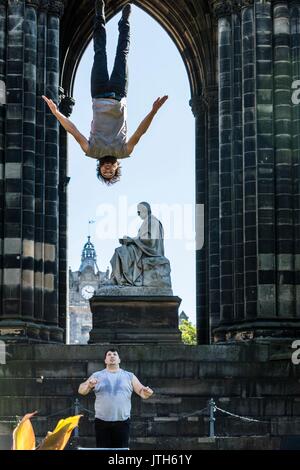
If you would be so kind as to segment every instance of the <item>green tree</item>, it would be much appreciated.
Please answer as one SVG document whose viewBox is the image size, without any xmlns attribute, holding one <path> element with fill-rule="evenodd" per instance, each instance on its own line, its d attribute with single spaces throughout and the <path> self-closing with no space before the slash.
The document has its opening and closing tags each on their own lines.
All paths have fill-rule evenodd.
<svg viewBox="0 0 300 470">
<path fill-rule="evenodd" d="M 179 328 L 182 333 L 182 340 L 184 344 L 195 345 L 197 344 L 197 339 L 196 328 L 192 323 L 187 320 L 184 320 L 180 323 Z"/>
</svg>

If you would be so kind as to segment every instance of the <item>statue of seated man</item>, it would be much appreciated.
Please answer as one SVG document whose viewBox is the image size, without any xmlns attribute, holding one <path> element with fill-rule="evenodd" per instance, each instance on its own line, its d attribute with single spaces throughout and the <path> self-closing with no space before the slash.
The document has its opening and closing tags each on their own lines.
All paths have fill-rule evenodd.
<svg viewBox="0 0 300 470">
<path fill-rule="evenodd" d="M 137 212 L 143 221 L 136 237 L 133 238 L 125 236 L 120 240 L 121 246 L 117 248 L 111 260 L 112 272 L 110 282 L 112 284 L 123 286 L 169 287 L 171 287 L 170 272 L 170 265 L 168 259 L 164 257 L 164 231 L 161 223 L 156 217 L 152 215 L 150 204 L 146 202 L 140 202 L 137 207 Z"/>
</svg>

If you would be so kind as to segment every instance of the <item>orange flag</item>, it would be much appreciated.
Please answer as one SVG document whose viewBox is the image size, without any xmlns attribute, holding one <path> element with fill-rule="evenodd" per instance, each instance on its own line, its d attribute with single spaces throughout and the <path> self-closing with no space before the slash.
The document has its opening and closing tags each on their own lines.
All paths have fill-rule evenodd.
<svg viewBox="0 0 300 470">
<path fill-rule="evenodd" d="M 34 412 L 25 415 L 17 426 L 13 432 L 13 450 L 35 450 L 36 443 L 35 438 L 35 434 L 30 420 L 32 416 L 33 416 L 38 412 Z"/>
<path fill-rule="evenodd" d="M 82 415 L 77 415 L 60 420 L 57 425 L 53 432 L 49 432 L 46 437 L 37 448 L 36 450 L 63 450 L 67 444 L 71 436 L 71 434 L 75 427 L 77 427 L 80 419 Z"/>
<path fill-rule="evenodd" d="M 67 444 L 71 436 L 72 431 L 78 426 L 79 420 L 82 415 L 73 416 L 59 421 L 53 432 L 49 432 L 45 438 L 37 448 L 36 445 L 35 434 L 31 423 L 30 418 L 38 412 L 33 412 L 35 413 L 26 414 L 13 432 L 13 450 L 63 450 Z"/>
</svg>

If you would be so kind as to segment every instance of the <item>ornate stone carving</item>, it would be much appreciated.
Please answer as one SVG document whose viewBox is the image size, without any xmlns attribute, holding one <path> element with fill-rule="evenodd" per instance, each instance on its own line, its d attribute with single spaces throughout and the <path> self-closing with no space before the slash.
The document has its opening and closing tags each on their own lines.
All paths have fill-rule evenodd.
<svg viewBox="0 0 300 470">
<path fill-rule="evenodd" d="M 67 176 L 61 179 L 63 180 L 60 181 L 58 187 L 60 192 L 61 191 L 66 191 L 66 189 L 69 183 L 71 178 Z"/>
<path fill-rule="evenodd" d="M 50 0 L 40 0 L 40 2 L 39 9 L 44 12 L 48 11 L 49 1 Z"/>
<path fill-rule="evenodd" d="M 207 102 L 208 108 L 209 108 L 215 105 L 218 105 L 218 86 L 216 85 L 212 86 L 210 86 L 203 90 L 203 94 L 205 97 L 205 102 Z"/>
<path fill-rule="evenodd" d="M 48 10 L 51 14 L 56 15 L 60 17 L 62 17 L 64 10 L 64 0 L 48 0 Z"/>
<path fill-rule="evenodd" d="M 70 117 L 72 113 L 74 105 L 75 105 L 75 99 L 69 96 L 62 95 L 61 100 L 60 98 L 59 108 L 60 112 L 66 116 L 66 117 Z"/>
<path fill-rule="evenodd" d="M 234 0 L 210 0 L 210 4 L 213 15 L 216 19 L 231 15 L 233 11 L 233 4 L 235 3 Z"/>
<path fill-rule="evenodd" d="M 248 7 L 253 5 L 254 4 L 254 0 L 240 0 L 242 9 L 244 7 Z"/>
<path fill-rule="evenodd" d="M 59 86 L 58 89 L 58 106 L 61 113 L 68 117 L 72 114 L 73 108 L 74 104 L 75 106 L 75 101 L 72 97 L 65 95 L 64 88 Z"/>
<path fill-rule="evenodd" d="M 217 21 L 220 18 L 232 15 L 234 13 L 238 13 L 240 12 L 242 8 L 251 6 L 254 4 L 254 0 L 223 0 L 225 1 L 217 0 L 210 0 L 211 9 L 214 17 Z"/>
<path fill-rule="evenodd" d="M 199 117 L 204 114 L 207 110 L 208 105 L 207 100 L 204 94 L 200 95 L 193 96 L 189 103 L 192 109 L 193 115 L 194 113 L 195 118 Z"/>
<path fill-rule="evenodd" d="M 30 7 L 38 8 L 40 5 L 40 0 L 26 0 L 26 2 L 25 2 L 27 6 L 32 6 Z"/>
</svg>

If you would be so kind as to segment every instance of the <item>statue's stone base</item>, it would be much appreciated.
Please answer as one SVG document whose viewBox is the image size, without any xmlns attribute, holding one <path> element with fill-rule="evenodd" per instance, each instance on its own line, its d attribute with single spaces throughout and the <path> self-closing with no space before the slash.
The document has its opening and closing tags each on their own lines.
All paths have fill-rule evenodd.
<svg viewBox="0 0 300 470">
<path fill-rule="evenodd" d="M 168 287 L 162 287 L 130 286 L 108 285 L 104 285 L 99 288 L 94 296 L 112 296 L 116 297 L 125 296 L 136 296 L 140 297 L 142 296 L 147 297 L 158 296 L 160 297 L 165 296 L 169 296 L 167 297 L 173 296 L 172 288 Z"/>
<path fill-rule="evenodd" d="M 181 302 L 180 298 L 175 296 L 135 295 L 96 295 L 90 301 L 91 310 L 93 315 L 93 327 L 90 333 L 89 344 L 99 343 L 181 343 L 181 334 L 178 328 L 178 309 Z"/>
</svg>

